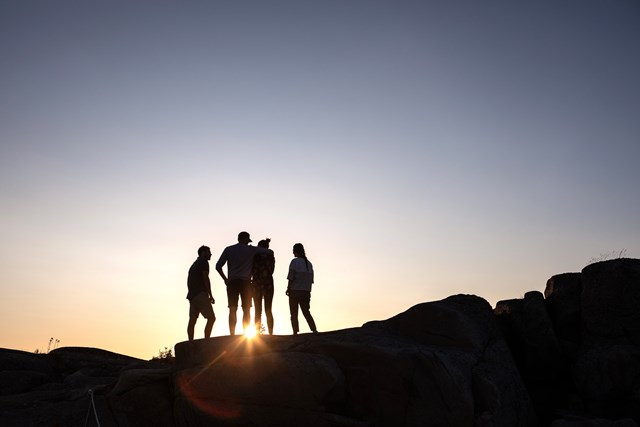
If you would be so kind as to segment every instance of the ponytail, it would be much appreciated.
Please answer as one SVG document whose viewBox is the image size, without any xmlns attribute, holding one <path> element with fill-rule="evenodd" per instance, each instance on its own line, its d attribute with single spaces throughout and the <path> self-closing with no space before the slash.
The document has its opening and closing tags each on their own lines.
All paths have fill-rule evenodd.
<svg viewBox="0 0 640 427">
<path fill-rule="evenodd" d="M 307 258 L 306 255 L 304 247 L 301 243 L 295 243 L 293 247 L 293 252 L 306 260 L 305 261 L 307 271 L 309 271 L 309 263 Z"/>
</svg>

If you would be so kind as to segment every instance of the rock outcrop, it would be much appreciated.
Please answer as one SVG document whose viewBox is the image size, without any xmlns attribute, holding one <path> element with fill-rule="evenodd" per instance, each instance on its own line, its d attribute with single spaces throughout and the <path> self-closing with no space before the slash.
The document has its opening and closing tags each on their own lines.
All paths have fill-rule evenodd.
<svg viewBox="0 0 640 427">
<path fill-rule="evenodd" d="M 323 333 L 292 336 L 261 336 L 254 339 L 227 336 L 179 343 L 175 346 L 176 359 L 145 361 L 97 349 L 83 348 L 60 348 L 48 354 L 35 354 L 0 348 L 0 426 L 65 426 L 70 425 L 143 426 L 472 426 L 633 427 L 640 421 L 640 260 L 620 259 L 590 265 L 578 273 L 565 273 L 550 278 L 544 292 L 530 291 L 521 298 L 499 302 L 493 310 L 483 298 L 461 294 L 438 301 L 419 304 L 389 319 L 369 322 L 361 327 Z"/>
<path fill-rule="evenodd" d="M 47 354 L 35 354 L 0 348 L 0 425 L 5 427 L 85 425 L 92 400 L 100 417 L 100 425 L 105 426 L 117 426 L 108 399 L 108 392 L 118 380 L 124 370 L 135 368 L 157 366 L 157 364 L 99 349 L 67 347 L 54 350 Z"/>
<path fill-rule="evenodd" d="M 637 425 L 640 420 L 640 259 L 616 259 L 588 265 L 579 273 L 569 273 L 553 276 L 547 283 L 543 302 L 539 293 L 528 292 L 523 299 L 502 301 L 497 304 L 495 310 L 522 376 L 543 425 L 615 425 Z"/>
<path fill-rule="evenodd" d="M 418 426 L 431 425 L 454 426 L 536 426 L 536 418 L 508 348 L 501 335 L 489 304 L 477 296 L 457 295 L 438 302 L 420 304 L 386 321 L 368 323 L 360 328 L 294 337 L 264 337 L 250 341 L 237 337 L 181 343 L 176 346 L 176 394 L 178 426 L 210 425 L 311 426 Z"/>
</svg>

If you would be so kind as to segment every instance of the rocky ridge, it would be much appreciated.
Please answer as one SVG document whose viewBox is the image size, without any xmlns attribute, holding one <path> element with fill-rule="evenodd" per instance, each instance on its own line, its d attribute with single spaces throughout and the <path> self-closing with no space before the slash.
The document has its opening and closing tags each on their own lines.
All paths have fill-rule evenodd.
<svg viewBox="0 0 640 427">
<path fill-rule="evenodd" d="M 228 336 L 176 343 L 174 363 L 141 360 L 101 350 L 88 348 L 61 348 L 44 355 L 0 348 L 0 426 L 56 426 L 79 425 L 127 426 L 506 426 L 637 426 L 640 421 L 640 259 L 617 259 L 589 265 L 582 272 L 559 274 L 549 279 L 544 293 L 532 290 L 519 299 L 500 301 L 493 309 L 484 299 L 471 295 L 455 295 L 440 301 L 421 303 L 389 319 L 370 322 L 361 327 L 323 333 L 292 336 L 262 336 L 252 340 Z"/>
</svg>

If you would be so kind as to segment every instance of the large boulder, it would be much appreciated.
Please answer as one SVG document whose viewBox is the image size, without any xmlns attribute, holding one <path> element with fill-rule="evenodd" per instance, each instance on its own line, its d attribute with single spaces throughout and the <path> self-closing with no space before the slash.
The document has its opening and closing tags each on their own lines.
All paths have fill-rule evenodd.
<svg viewBox="0 0 640 427">
<path fill-rule="evenodd" d="M 612 343 L 640 345 L 640 260 L 622 258 L 592 264 L 582 269 L 582 322 L 585 334 L 584 341 L 591 343 Z"/>
<path fill-rule="evenodd" d="M 521 372 L 527 372 L 525 362 L 527 355 L 524 322 L 524 299 L 510 299 L 498 301 L 494 309 L 494 313 L 501 329 L 506 342 L 508 345 L 518 367 Z"/>
<path fill-rule="evenodd" d="M 590 414 L 598 417 L 611 418 L 628 417 L 640 422 L 640 347 L 626 344 L 598 344 L 583 347 L 574 362 L 573 371 L 573 379 L 583 401 Z"/>
<path fill-rule="evenodd" d="M 138 359 L 103 350 L 91 348 L 68 347 L 57 349 L 47 354 L 36 354 L 14 350 L 0 349 L 0 425 L 4 427 L 86 425 L 88 413 L 91 420 L 97 419 L 102 427 L 108 427 L 125 424 L 116 422 L 113 412 L 106 398 L 106 393 L 116 382 L 123 368 L 146 363 Z"/>
<path fill-rule="evenodd" d="M 494 311 L 502 325 L 519 367 L 529 377 L 539 380 L 547 380 L 555 378 L 558 370 L 557 366 L 560 355 L 560 346 L 555 334 L 552 322 L 547 310 L 542 294 L 537 291 L 526 292 L 522 300 L 508 300 L 498 302 Z"/>
<path fill-rule="evenodd" d="M 296 337 L 264 336 L 251 341 L 238 337 L 223 337 L 176 344 L 175 403 L 174 415 L 178 426 L 220 425 L 247 426 L 252 425 L 271 426 L 307 425 L 316 426 L 422 426 L 426 425 L 495 426 L 532 426 L 537 422 L 526 392 L 507 346 L 503 339 L 488 303 L 477 296 L 459 295 L 435 302 L 420 304 L 388 320 L 367 323 L 362 327 L 314 335 L 300 335 Z"/>
<path fill-rule="evenodd" d="M 542 293 L 536 291 L 526 292 L 523 299 L 502 301 L 498 302 L 494 311 L 502 325 L 522 376 L 542 424 L 546 424 L 553 419 L 555 410 L 564 403 L 564 398 L 569 378 L 569 363 L 563 356 Z"/>
<path fill-rule="evenodd" d="M 120 427 L 174 427 L 173 410 L 173 400 L 172 369 L 151 366 L 146 369 L 141 368 L 127 369 L 122 371 L 116 383 L 107 395 L 109 405 Z"/>
<path fill-rule="evenodd" d="M 498 328 L 490 307 L 484 299 L 473 295 L 455 295 L 443 300 L 419 304 L 383 322 L 370 322 L 364 325 L 365 328 L 380 327 L 385 329 L 389 335 L 407 338 L 418 343 L 434 346 L 472 350 L 482 350 L 492 340 L 498 337 Z"/>
<path fill-rule="evenodd" d="M 344 377 L 334 361 L 326 356 L 294 352 L 261 354 L 254 356 L 243 356 L 230 353 L 204 369 L 197 367 L 182 370 L 176 373 L 175 381 L 178 388 L 180 397 L 176 402 L 178 425 L 193 425 L 189 418 L 179 414 L 195 412 L 200 413 L 200 419 L 208 419 L 220 425 L 236 425 L 238 419 L 247 425 L 274 426 L 285 425 L 328 425 L 320 414 L 336 400 L 344 399 Z"/>
<path fill-rule="evenodd" d="M 523 299 L 500 301 L 494 311 L 500 323 L 543 425 L 619 425 L 615 420 L 624 419 L 624 425 L 640 422 L 640 300 L 640 260 L 617 259 L 596 263 L 585 267 L 581 273 L 566 273 L 553 276 L 547 281 L 544 302 L 539 292 L 527 292 Z"/>
<path fill-rule="evenodd" d="M 62 380 L 61 379 L 54 365 L 46 355 L 29 353 L 21 351 L 6 349 L 0 349 L 0 396 L 12 395 L 27 392 L 35 388 L 45 384 Z"/>
<path fill-rule="evenodd" d="M 563 273 L 565 274 L 554 275 L 547 281 L 544 294 L 550 317 L 554 327 L 555 333 L 559 341 L 562 345 L 565 351 L 570 352 L 576 351 L 582 340 L 581 333 L 581 309 L 582 277 L 582 273 Z"/>
<path fill-rule="evenodd" d="M 63 347 L 54 350 L 47 354 L 47 358 L 55 365 L 57 370 L 64 373 L 71 373 L 81 371 L 92 376 L 116 377 L 123 368 L 145 362 L 136 358 L 96 348 L 80 347 Z"/>
<path fill-rule="evenodd" d="M 574 384 L 588 414 L 603 418 L 629 417 L 640 423 L 640 259 L 614 259 L 589 265 L 582 270 L 581 317 L 583 327 L 582 346 L 574 359 L 572 372 Z"/>
</svg>

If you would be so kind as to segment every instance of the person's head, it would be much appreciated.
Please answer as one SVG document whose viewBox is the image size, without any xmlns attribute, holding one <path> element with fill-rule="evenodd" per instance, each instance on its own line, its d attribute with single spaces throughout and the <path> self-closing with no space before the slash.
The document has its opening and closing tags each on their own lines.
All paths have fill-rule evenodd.
<svg viewBox="0 0 640 427">
<path fill-rule="evenodd" d="M 261 240 L 259 241 L 257 246 L 263 248 L 269 248 L 269 244 L 271 239 L 269 238 L 265 238 L 267 239 Z"/>
<path fill-rule="evenodd" d="M 247 244 L 252 242 L 252 241 L 248 232 L 244 231 L 243 231 L 238 234 L 238 242 L 240 243 Z"/>
<path fill-rule="evenodd" d="M 198 256 L 201 257 L 209 259 L 211 258 L 211 252 L 210 247 L 202 245 L 198 250 Z"/>
<path fill-rule="evenodd" d="M 306 255 L 304 247 L 301 243 L 295 243 L 293 247 L 293 252 L 294 256 L 299 257 L 305 257 L 306 259 Z"/>
</svg>

